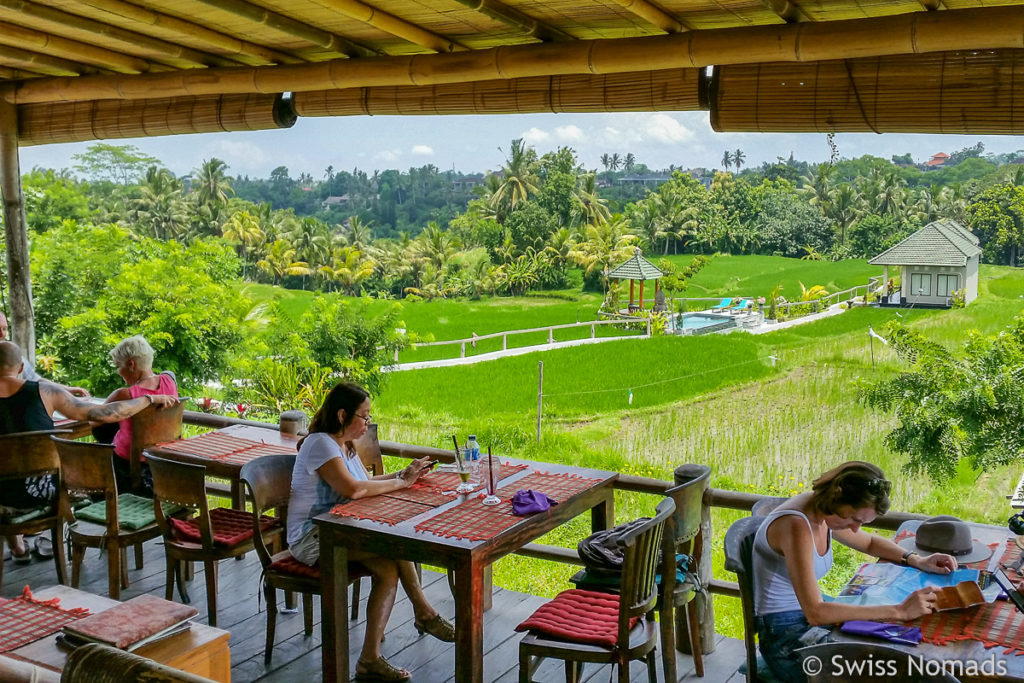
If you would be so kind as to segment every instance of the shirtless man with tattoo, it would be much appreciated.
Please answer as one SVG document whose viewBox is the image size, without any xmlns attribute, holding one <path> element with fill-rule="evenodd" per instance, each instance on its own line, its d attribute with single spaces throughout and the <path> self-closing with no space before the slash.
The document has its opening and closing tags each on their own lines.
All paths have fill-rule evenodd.
<svg viewBox="0 0 1024 683">
<path fill-rule="evenodd" d="M 72 419 L 106 423 L 124 420 L 153 404 L 159 408 L 177 404 L 177 398 L 165 395 L 146 395 L 139 398 L 102 404 L 94 404 L 75 397 L 65 387 L 46 381 L 33 381 L 22 379 L 23 361 L 21 349 L 12 342 L 0 340 L 0 434 L 53 429 L 52 415 L 55 410 Z M 0 482 L 0 506 L 19 509 L 40 507 L 52 501 L 56 495 L 55 483 L 51 475 L 26 479 Z M 31 557 L 21 535 L 6 538 L 16 560 L 26 561 Z"/>
</svg>

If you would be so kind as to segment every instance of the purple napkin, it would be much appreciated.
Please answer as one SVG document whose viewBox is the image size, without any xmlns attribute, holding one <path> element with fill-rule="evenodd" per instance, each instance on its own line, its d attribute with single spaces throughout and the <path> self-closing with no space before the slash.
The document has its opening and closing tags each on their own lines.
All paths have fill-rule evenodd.
<svg viewBox="0 0 1024 683">
<path fill-rule="evenodd" d="M 550 498 L 542 492 L 527 489 L 517 491 L 512 498 L 512 504 L 514 515 L 524 516 L 530 514 L 547 510 L 553 505 L 558 505 L 557 501 Z"/>
<path fill-rule="evenodd" d="M 922 640 L 921 628 L 903 626 L 894 624 L 857 620 L 845 622 L 841 627 L 842 632 L 855 635 L 875 637 L 896 643 L 916 645 Z"/>
</svg>

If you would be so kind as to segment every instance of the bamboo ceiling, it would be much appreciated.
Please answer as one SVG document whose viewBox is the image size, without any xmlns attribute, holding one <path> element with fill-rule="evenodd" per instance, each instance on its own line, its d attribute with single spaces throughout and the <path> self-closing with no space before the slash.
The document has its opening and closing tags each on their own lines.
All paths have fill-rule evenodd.
<svg viewBox="0 0 1024 683">
<path fill-rule="evenodd" d="M 1024 0 L 418 0 L 0 0 L 0 97 L 17 105 L 23 144 L 97 138 L 290 126 L 292 101 L 278 96 L 290 91 L 299 115 L 511 113 L 537 111 L 633 111 L 711 108 L 716 125 L 729 130 L 911 130 L 915 132 L 1020 132 L 1011 114 L 1019 95 L 1015 50 L 1024 49 Z M 985 116 L 985 108 L 956 100 L 934 115 L 918 117 L 865 110 L 906 107 L 926 83 L 937 83 L 938 93 L 998 92 L 1007 116 Z M 823 90 L 809 96 L 806 88 L 795 97 L 770 84 L 810 78 Z M 947 73 L 934 74 L 935 59 L 963 64 L 963 84 Z M 716 86 L 709 101 L 704 96 L 703 67 L 716 67 Z M 971 58 L 984 52 L 1003 55 L 1002 64 Z"/>
</svg>

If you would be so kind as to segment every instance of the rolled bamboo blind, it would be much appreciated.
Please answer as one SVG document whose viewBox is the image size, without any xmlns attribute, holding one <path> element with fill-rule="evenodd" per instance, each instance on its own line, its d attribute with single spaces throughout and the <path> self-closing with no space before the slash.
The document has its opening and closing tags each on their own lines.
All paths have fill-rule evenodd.
<svg viewBox="0 0 1024 683">
<path fill-rule="evenodd" d="M 875 57 L 800 64 L 774 63 L 715 67 L 710 86 L 711 124 L 716 131 L 794 132 L 866 132 L 1020 134 L 1024 131 L 1024 113 L 1017 117 L 1015 111 L 1024 111 L 1024 49 L 1002 49 Z"/>
<path fill-rule="evenodd" d="M 297 119 L 290 101 L 279 95 L 231 95 L 165 98 L 142 100 L 106 100 L 87 102 L 22 105 L 18 107 L 20 145 L 29 145 L 107 139 L 215 132 L 261 130 L 292 127 Z"/>
<path fill-rule="evenodd" d="M 589 112 L 691 110 L 707 109 L 704 103 L 702 69 L 682 68 L 646 72 L 603 75 L 573 75 L 532 77 L 427 86 L 384 86 L 301 92 L 295 93 L 295 109 L 300 116 L 505 114 L 548 112 Z"/>
</svg>

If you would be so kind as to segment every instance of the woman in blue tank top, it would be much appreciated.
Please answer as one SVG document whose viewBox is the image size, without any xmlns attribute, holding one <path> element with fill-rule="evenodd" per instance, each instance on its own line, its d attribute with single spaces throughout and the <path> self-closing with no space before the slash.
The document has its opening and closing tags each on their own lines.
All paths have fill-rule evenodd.
<svg viewBox="0 0 1024 683">
<path fill-rule="evenodd" d="M 832 539 L 851 548 L 875 557 L 933 573 L 950 573 L 958 565 L 952 556 L 938 553 L 923 557 L 907 551 L 888 539 L 863 531 L 861 527 L 888 511 L 891 485 L 878 467 L 866 462 L 850 461 L 827 472 L 814 481 L 812 490 L 789 499 L 770 514 L 755 536 L 753 558 L 754 595 L 760 650 L 770 669 L 780 680 L 800 682 L 807 679 L 793 650 L 824 640 L 829 631 L 818 627 L 853 620 L 899 621 L 913 619 L 935 610 L 935 594 L 928 588 L 917 591 L 900 604 L 871 606 L 851 605 L 825 601 L 817 583 L 832 565 Z"/>
</svg>

